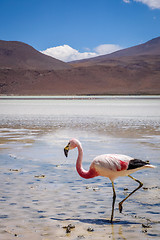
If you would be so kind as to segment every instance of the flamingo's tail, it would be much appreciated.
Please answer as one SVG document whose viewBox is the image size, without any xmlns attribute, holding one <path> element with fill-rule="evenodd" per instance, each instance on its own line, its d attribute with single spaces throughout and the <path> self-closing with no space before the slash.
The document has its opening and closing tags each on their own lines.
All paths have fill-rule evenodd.
<svg viewBox="0 0 160 240">
<path fill-rule="evenodd" d="M 148 165 L 145 165 L 145 167 L 150 168 L 154 168 L 158 167 L 150 164 L 146 164 Z"/>
</svg>

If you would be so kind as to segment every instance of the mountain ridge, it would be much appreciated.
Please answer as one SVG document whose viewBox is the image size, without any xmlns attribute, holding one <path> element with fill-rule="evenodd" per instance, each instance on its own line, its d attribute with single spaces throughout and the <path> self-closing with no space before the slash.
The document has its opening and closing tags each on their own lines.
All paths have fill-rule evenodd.
<svg viewBox="0 0 160 240">
<path fill-rule="evenodd" d="M 114 52 L 114 56 L 105 58 L 101 56 L 93 61 L 86 59 L 82 62 L 70 63 L 64 63 L 58 60 L 58 61 L 47 56 L 45 64 L 40 68 L 41 59 L 42 55 L 37 54 L 37 51 L 33 53 L 33 47 L 29 48 L 33 55 L 33 59 L 28 58 L 28 46 L 22 44 L 24 50 L 16 53 L 14 58 L 9 49 L 5 48 L 8 61 L 13 60 L 12 66 L 10 62 L 4 64 L 3 58 L 0 58 L 0 94 L 7 95 L 87 95 L 109 95 L 113 94 L 128 95 L 160 94 L 160 57 L 159 52 L 160 48 L 159 43 L 160 38 L 153 40 L 149 41 L 149 47 L 152 51 L 142 55 L 134 55 L 117 57 Z M 51 61 L 51 66 L 47 64 Z M 138 47 L 142 49 L 143 45 Z M 154 54 L 155 51 L 158 54 Z"/>
<path fill-rule="evenodd" d="M 85 63 L 91 62 L 92 63 L 98 63 L 102 61 L 104 62 L 105 60 L 117 58 L 124 57 L 133 57 L 138 56 L 155 55 L 160 55 L 160 37 L 156 37 L 158 38 L 154 38 L 144 43 L 134 46 L 119 50 L 115 52 L 108 54 L 101 55 L 96 57 L 85 59 L 74 61 L 69 62 L 70 64 Z M 157 46 L 158 44 L 158 48 Z"/>
<path fill-rule="evenodd" d="M 32 70 L 57 70 L 71 68 L 68 64 L 63 62 L 59 60 L 48 56 L 38 51 L 31 46 L 25 43 L 17 41 L 8 41 L 0 40 L 0 68 L 18 68 Z"/>
</svg>

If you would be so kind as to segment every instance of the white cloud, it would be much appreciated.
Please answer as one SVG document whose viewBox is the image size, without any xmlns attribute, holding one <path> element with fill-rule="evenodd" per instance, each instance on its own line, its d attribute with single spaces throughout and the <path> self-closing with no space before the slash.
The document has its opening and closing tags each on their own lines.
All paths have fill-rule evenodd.
<svg viewBox="0 0 160 240">
<path fill-rule="evenodd" d="M 147 5 L 148 6 L 152 9 L 160 9 L 160 0 L 133 0 L 135 2 L 140 2 Z M 131 0 L 123 0 L 123 2 L 128 3 L 132 2 L 131 1 Z"/>
<path fill-rule="evenodd" d="M 133 1 L 140 2 L 141 2 L 149 6 L 150 8 L 155 9 L 160 9 L 160 0 L 135 0 Z"/>
<path fill-rule="evenodd" d="M 62 45 L 64 46 L 60 46 L 49 48 L 41 52 L 43 53 L 50 56 L 55 58 L 66 62 L 71 61 L 77 60 L 85 58 L 95 57 L 96 55 L 96 53 L 92 52 L 84 52 L 82 53 L 75 49 L 74 49 L 71 47 L 67 45 Z"/>
<path fill-rule="evenodd" d="M 102 44 L 104 45 L 100 45 L 94 49 L 97 54 L 100 55 L 108 54 L 119 50 L 122 49 L 119 45 L 109 44 Z"/>
<path fill-rule="evenodd" d="M 87 48 L 85 52 L 80 52 L 77 50 L 73 48 L 68 45 L 59 46 L 46 49 L 46 50 L 40 52 L 55 58 L 66 62 L 83 59 L 95 57 L 97 56 L 111 53 L 121 49 L 122 48 L 118 45 L 110 44 L 104 44 L 98 46 L 91 51 L 88 49 Z"/>
<path fill-rule="evenodd" d="M 128 3 L 130 3 L 130 0 L 123 0 L 123 2 Z"/>
</svg>

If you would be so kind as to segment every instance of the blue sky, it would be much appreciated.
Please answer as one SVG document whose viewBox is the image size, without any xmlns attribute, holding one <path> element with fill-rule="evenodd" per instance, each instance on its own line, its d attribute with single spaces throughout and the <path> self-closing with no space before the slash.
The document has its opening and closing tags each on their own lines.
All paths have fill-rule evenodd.
<svg viewBox="0 0 160 240">
<path fill-rule="evenodd" d="M 153 38 L 160 36 L 160 0 L 0 0 L 0 40 L 11 40 L 24 42 L 32 46 L 36 49 L 45 53 L 66 61 L 82 58 L 95 56 L 108 53 L 119 49 L 128 47 L 143 43 Z"/>
</svg>

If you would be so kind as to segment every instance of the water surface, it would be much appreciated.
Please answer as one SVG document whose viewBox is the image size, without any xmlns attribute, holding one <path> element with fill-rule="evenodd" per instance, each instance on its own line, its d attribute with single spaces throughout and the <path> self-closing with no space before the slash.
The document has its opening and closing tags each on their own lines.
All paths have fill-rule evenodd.
<svg viewBox="0 0 160 240">
<path fill-rule="evenodd" d="M 133 239 L 137 236 L 141 239 L 159 239 L 160 235 L 159 229 L 160 195 L 159 159 L 160 153 L 160 98 L 156 97 L 102 97 L 88 99 L 84 97 L 83 99 L 71 97 L 67 99 L 63 98 L 18 98 L 0 98 L 0 169 L 1 181 L 0 188 L 1 192 L 0 203 L 0 236 L 4 239 L 12 239 L 15 234 L 21 239 L 67 239 L 78 239 L 83 236 L 87 239 Z M 138 172 L 133 175 L 144 183 L 144 188 L 139 191 L 125 202 L 123 214 L 118 213 L 118 202 L 137 186 L 134 181 L 126 177 L 115 180 L 117 196 L 115 214 L 115 225 L 110 225 L 109 220 L 111 212 L 112 190 L 109 179 L 99 177 L 88 180 L 80 178 L 75 169 L 75 163 L 77 154 L 76 150 L 70 151 L 69 158 L 65 159 L 63 152 L 64 147 L 73 136 L 81 141 L 84 151 L 84 168 L 88 169 L 93 158 L 97 155 L 105 153 L 119 153 L 129 155 L 139 159 L 148 160 L 158 168 Z M 71 223 L 77 227 L 68 235 L 62 227 Z M 90 234 L 87 230 L 88 226 L 93 227 L 95 231 Z M 144 228 L 144 224 L 151 227 Z"/>
</svg>

